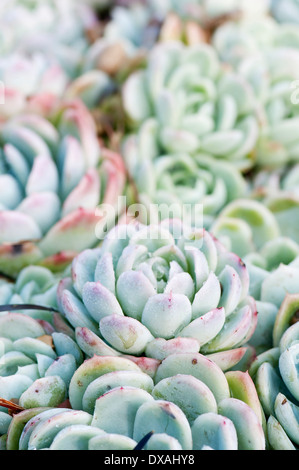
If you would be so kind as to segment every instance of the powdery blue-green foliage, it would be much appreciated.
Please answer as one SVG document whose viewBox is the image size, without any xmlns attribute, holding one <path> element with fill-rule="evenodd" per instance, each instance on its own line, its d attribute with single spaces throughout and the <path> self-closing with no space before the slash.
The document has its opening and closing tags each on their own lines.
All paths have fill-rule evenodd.
<svg viewBox="0 0 299 470">
<path fill-rule="evenodd" d="M 299 449 L 299 404 L 299 328 L 298 131 L 299 8 L 296 0 L 225 1 L 217 0 L 112 0 L 2 0 L 0 7 L 0 431 L 0 450 L 137 450 L 158 451 Z"/>
<path fill-rule="evenodd" d="M 101 219 L 96 213 L 97 206 L 102 203 L 107 203 L 116 208 L 117 197 L 123 193 L 124 177 L 120 157 L 116 154 L 102 151 L 98 141 L 94 122 L 83 103 L 79 101 L 72 101 L 60 107 L 61 114 L 56 126 L 49 120 L 36 114 L 22 114 L 3 123 L 0 130 L 2 143 L 0 157 L 0 182 L 1 186 L 0 201 L 1 210 L 0 215 L 1 271 L 13 275 L 23 266 L 37 262 L 53 255 L 60 254 L 60 259 L 52 260 L 52 264 L 69 261 L 72 254 L 90 246 L 95 246 L 98 242 L 96 230 Z M 14 251 L 11 243 L 32 242 L 26 247 Z M 114 222 L 113 218 L 105 221 L 108 225 Z M 114 189 L 113 193 L 109 192 L 112 184 Z M 65 252 L 65 261 L 63 257 L 61 252 Z"/>
<path fill-rule="evenodd" d="M 266 351 L 258 356 L 252 364 L 250 369 L 250 373 L 256 385 L 256 389 L 267 420 L 267 432 L 270 445 L 272 449 L 287 450 L 295 450 L 298 446 L 298 401 L 299 397 L 298 392 L 299 388 L 298 375 L 298 323 L 292 323 L 292 319 L 295 315 L 298 308 L 298 294 L 286 296 L 286 298 L 275 321 L 273 339 L 273 348 Z"/>
<path fill-rule="evenodd" d="M 258 125 L 255 110 L 255 102 L 252 88 L 242 76 L 222 69 L 221 64 L 214 49 L 208 45 L 185 46 L 181 43 L 171 41 L 157 45 L 150 51 L 146 68 L 130 75 L 123 89 L 123 100 L 125 109 L 129 117 L 138 128 L 147 126 L 148 151 L 152 159 L 160 155 L 187 152 L 193 154 L 200 151 L 214 157 L 223 158 L 234 162 L 240 169 L 251 167 L 250 154 L 254 147 L 258 134 Z"/>
<path fill-rule="evenodd" d="M 211 354 L 222 351 L 229 363 L 240 360 L 240 347 L 246 344 L 253 333 L 256 322 L 255 301 L 248 293 L 249 283 L 248 272 L 240 258 L 227 250 L 206 231 L 185 226 L 178 220 L 169 220 L 159 225 L 126 224 L 118 226 L 110 231 L 100 248 L 93 250 L 85 250 L 73 260 L 71 276 L 63 279 L 58 288 L 58 302 L 61 312 L 73 327 L 86 327 L 92 335 L 99 337 L 94 344 L 101 344 L 103 354 L 143 355 L 159 361 L 178 348 L 186 352 L 201 352 Z"/>
</svg>

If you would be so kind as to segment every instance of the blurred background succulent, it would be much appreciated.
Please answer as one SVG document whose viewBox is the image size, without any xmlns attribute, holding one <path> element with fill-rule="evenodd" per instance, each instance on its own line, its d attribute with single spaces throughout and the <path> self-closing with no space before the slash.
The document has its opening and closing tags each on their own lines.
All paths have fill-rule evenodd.
<svg viewBox="0 0 299 470">
<path fill-rule="evenodd" d="M 297 74 L 299 55 L 299 40 L 298 27 L 288 22 L 279 24 L 272 16 L 267 16 L 258 18 L 230 21 L 219 27 L 213 36 L 212 43 L 222 62 L 243 76 L 251 85 L 257 98 L 260 131 L 255 151 L 256 166 L 268 169 L 281 167 L 297 161 L 297 153 L 298 103 L 298 91 Z"/>
<path fill-rule="evenodd" d="M 283 224 L 279 224 L 272 206 L 261 201 L 252 199 L 235 200 L 226 206 L 212 225 L 210 231 L 229 250 L 241 256 L 249 273 L 249 294 L 256 300 L 257 316 L 257 325 L 248 345 L 253 348 L 252 354 L 258 354 L 272 347 L 272 338 L 274 323 L 279 309 L 287 293 L 295 293 L 299 290 L 298 273 L 299 245 L 295 239 L 285 234 L 291 235 L 291 231 L 297 220 L 293 221 L 290 212 L 290 230 L 283 229 Z M 269 185 L 263 186 L 273 196 L 271 186 L 275 192 L 276 172 L 264 172 L 263 177 L 269 178 Z M 285 217 L 284 221 L 286 224 L 286 217 L 289 206 L 284 203 L 284 196 L 281 196 L 281 205 L 279 209 Z M 273 200 L 279 200 L 279 193 L 275 193 Z M 257 186 L 256 194 L 261 190 L 262 186 Z M 295 227 L 292 232 L 296 233 Z"/>
<path fill-rule="evenodd" d="M 281 234 L 278 223 L 273 213 L 260 201 L 250 197 L 246 198 L 241 198 L 234 200 L 227 204 L 215 219 L 210 228 L 211 233 L 230 251 L 233 251 L 245 260 L 249 257 L 256 257 L 259 252 L 263 249 L 264 245 L 278 238 Z"/>
<path fill-rule="evenodd" d="M 57 0 L 48 0 L 41 2 L 37 0 L 5 0 L 1 2 L 0 13 L 1 35 L 1 48 L 2 56 L 9 55 L 14 51 L 30 53 L 38 51 L 45 55 L 55 58 L 70 75 L 74 76 L 80 65 L 81 59 L 88 45 L 86 32 L 97 25 L 97 18 L 94 12 L 86 3 L 72 0 L 66 0 L 62 2 Z"/>
<path fill-rule="evenodd" d="M 125 182 L 125 176 L 121 157 L 106 149 L 101 149 L 97 137 L 94 121 L 81 101 L 66 102 L 60 107 L 55 119 L 50 121 L 36 114 L 20 114 L 1 125 L 1 162 L 0 179 L 1 183 L 0 204 L 0 244 L 0 272 L 14 276 L 25 265 L 43 261 L 50 267 L 60 269 L 78 252 L 83 249 L 97 244 L 101 236 L 100 221 L 104 230 L 106 224 L 114 223 L 113 217 L 119 208 L 118 196 L 122 194 Z M 101 215 L 95 209 L 101 204 L 110 204 L 112 213 Z"/>
<path fill-rule="evenodd" d="M 286 22 L 278 23 L 276 19 L 266 9 L 262 9 L 252 15 L 247 15 L 231 18 L 219 25 L 213 32 L 210 39 L 211 43 L 219 55 L 221 61 L 234 67 L 237 67 L 239 63 L 245 59 L 262 51 L 266 53 L 268 49 L 280 47 L 289 47 L 298 49 L 299 39 L 298 28 L 291 22 Z M 259 9 L 259 2 L 254 2 L 257 6 Z"/>
<path fill-rule="evenodd" d="M 275 322 L 273 333 L 273 347 L 259 355 L 250 367 L 249 372 L 255 383 L 257 392 L 267 420 L 267 434 L 270 448 L 276 450 L 297 450 L 299 444 L 298 423 L 299 397 L 298 392 L 299 388 L 298 367 L 298 339 L 299 325 L 297 315 L 299 304 L 299 300 L 298 293 L 291 295 L 287 295 L 280 309 Z"/>
<path fill-rule="evenodd" d="M 116 5 L 111 11 L 111 19 L 107 24 L 104 31 L 104 37 L 108 38 L 112 40 L 119 39 L 123 42 L 128 41 L 136 54 L 140 50 L 149 50 L 155 43 L 159 34 L 161 23 L 151 6 L 150 2 L 134 1 L 134 0 L 125 5 Z"/>
<path fill-rule="evenodd" d="M 76 343 L 67 335 L 63 333 L 42 334 L 41 336 L 34 336 L 38 331 L 31 329 L 31 336 L 26 336 L 26 332 L 21 330 L 22 326 L 28 325 L 30 317 L 19 317 L 19 324 L 14 317 L 10 323 L 15 327 L 11 327 L 9 331 L 6 325 L 5 337 L 0 339 L 1 348 L 0 367 L 0 395 L 2 399 L 10 401 L 15 400 L 17 404 L 23 408 L 50 407 L 59 405 L 68 399 L 68 389 L 70 381 L 77 368 L 83 360 L 83 355 Z M 1 414 L 7 412 L 5 406 L 1 406 Z M 1 316 L 1 325 L 3 331 L 4 321 Z M 32 325 L 35 320 L 31 319 Z M 10 322 L 8 318 L 6 324 Z"/>
<path fill-rule="evenodd" d="M 133 133 L 139 130 L 141 125 L 146 126 L 146 135 L 148 152 L 153 159 L 165 154 L 187 153 L 194 154 L 199 151 L 210 156 L 232 162 L 242 171 L 251 167 L 254 162 L 253 150 L 258 136 L 258 123 L 253 88 L 243 77 L 223 68 L 213 48 L 206 44 L 198 44 L 194 46 L 186 46 L 174 40 L 156 45 L 150 52 L 146 68 L 130 75 L 123 88 L 123 102 Z"/>
<path fill-rule="evenodd" d="M 3 278 L 0 282 L 0 408 L 1 435 L 5 431 L 2 426 L 8 426 L 14 411 L 29 408 L 58 406 L 62 403 L 67 404 L 68 396 L 68 387 L 72 376 L 77 368 L 84 361 L 84 356 L 75 339 L 75 335 L 72 329 L 63 318 L 57 309 L 56 294 L 59 278 L 46 268 L 38 266 L 28 266 L 21 271 L 15 282 Z"/>
<path fill-rule="evenodd" d="M 274 17 L 278 22 L 283 23 L 292 23 L 298 26 L 299 22 L 299 8 L 297 0 L 287 0 L 282 3 L 281 1 L 277 0 L 271 0 L 271 12 Z"/>
</svg>

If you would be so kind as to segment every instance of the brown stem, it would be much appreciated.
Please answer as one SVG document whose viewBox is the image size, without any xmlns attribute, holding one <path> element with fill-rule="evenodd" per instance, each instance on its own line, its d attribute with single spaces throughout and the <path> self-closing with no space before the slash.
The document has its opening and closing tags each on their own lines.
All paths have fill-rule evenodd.
<svg viewBox="0 0 299 470">
<path fill-rule="evenodd" d="M 0 406 L 2 406 L 8 409 L 8 413 L 11 415 L 13 415 L 25 410 L 26 409 L 22 407 L 12 401 L 1 398 L 0 399 Z"/>
</svg>

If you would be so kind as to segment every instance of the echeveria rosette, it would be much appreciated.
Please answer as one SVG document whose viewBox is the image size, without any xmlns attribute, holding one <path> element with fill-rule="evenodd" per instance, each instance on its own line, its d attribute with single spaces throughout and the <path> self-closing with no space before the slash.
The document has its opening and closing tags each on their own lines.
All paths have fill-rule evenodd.
<svg viewBox="0 0 299 470">
<path fill-rule="evenodd" d="M 256 300 L 258 315 L 258 321 L 256 329 L 249 342 L 250 346 L 254 347 L 257 355 L 271 349 L 277 342 L 276 324 L 281 317 L 286 318 L 281 312 L 285 310 L 289 297 L 296 295 L 299 289 L 298 274 L 299 276 L 299 245 L 290 239 L 284 237 L 280 237 L 270 242 L 266 243 L 261 251 L 245 258 L 247 268 L 250 274 L 250 283 L 249 292 Z"/>
<path fill-rule="evenodd" d="M 128 356 L 153 375 L 161 360 L 177 350 L 184 352 L 202 352 L 220 363 L 226 370 L 240 361 L 246 351 L 246 344 L 254 331 L 257 319 L 254 299 L 248 295 L 249 279 L 246 267 L 238 256 L 225 250 L 206 230 L 183 226 L 179 220 L 170 220 L 158 225 L 145 225 L 133 223 L 117 226 L 107 234 L 100 248 L 93 250 L 85 250 L 73 260 L 71 276 L 60 281 L 57 293 L 59 310 L 73 327 L 88 328 L 80 345 L 84 352 L 93 343 L 93 354 Z"/>
<path fill-rule="evenodd" d="M 230 251 L 234 252 L 245 259 L 249 256 L 254 256 L 262 249 L 264 245 L 279 238 L 281 234 L 278 223 L 273 213 L 261 202 L 248 197 L 234 200 L 225 206 L 215 219 L 210 228 L 211 233 Z"/>
<path fill-rule="evenodd" d="M 262 202 L 265 206 L 269 208 L 274 215 L 280 228 L 280 232 L 285 236 L 299 243 L 298 217 L 299 213 L 299 164 L 284 166 L 271 171 L 261 171 L 256 174 L 252 182 L 252 197 Z"/>
<path fill-rule="evenodd" d="M 265 50 L 269 47 L 274 45 L 276 37 L 281 30 L 279 28 L 275 20 L 269 16 L 263 15 L 252 18 L 244 18 L 232 21 L 228 21 L 218 27 L 211 38 L 211 43 L 217 52 L 222 62 L 235 67 L 245 58 L 257 53 L 261 50 Z"/>
<path fill-rule="evenodd" d="M 289 47 L 273 47 L 244 59 L 240 64 L 238 70 L 252 85 L 259 103 L 260 131 L 256 149 L 256 162 L 258 167 L 274 168 L 298 161 L 298 148 L 299 142 L 297 134 L 299 119 L 297 102 L 293 95 L 293 87 L 296 80 L 299 63 L 299 52 L 297 48 Z"/>
<path fill-rule="evenodd" d="M 96 213 L 96 208 L 101 204 L 111 204 L 116 210 L 118 196 L 122 194 L 125 181 L 124 167 L 120 156 L 106 149 L 101 149 L 96 133 L 95 124 L 86 107 L 79 101 L 64 103 L 54 123 L 36 114 L 21 114 L 4 123 L 1 128 L 1 161 L 0 178 L 1 184 L 0 203 L 1 207 L 0 218 L 1 233 L 0 240 L 0 271 L 15 276 L 24 265 L 42 262 L 49 267 L 60 270 L 81 250 L 97 244 L 101 235 L 100 224 L 109 224 L 114 222 Z"/>
<path fill-rule="evenodd" d="M 11 401 L 17 401 L 17 406 L 21 408 L 29 408 L 53 406 L 57 406 L 65 402 L 68 398 L 68 387 L 72 376 L 76 369 L 84 361 L 84 356 L 76 342 L 71 328 L 66 324 L 55 309 L 55 297 L 54 292 L 57 287 L 57 282 L 52 273 L 44 268 L 31 266 L 21 272 L 14 286 L 4 282 L 0 285 L 1 297 L 0 334 L 0 398 L 1 406 L 0 417 L 2 433 L 4 424 L 9 425 L 10 421 L 8 411 Z M 21 308 L 16 309 L 19 303 Z M 7 311 L 2 310 L 7 307 Z"/>
<path fill-rule="evenodd" d="M 59 102 L 62 98 L 68 84 L 68 77 L 62 68 L 58 63 L 52 62 L 40 53 L 35 54 L 31 57 L 17 53 L 5 57 L 1 57 L 0 64 L 0 78 L 3 88 L 1 92 L 0 119 L 2 121 L 24 112 L 28 110 L 37 112 L 41 114 L 49 115 L 53 113 Z"/>
<path fill-rule="evenodd" d="M 15 415 L 9 425 L 5 438 L 7 450 L 47 449 L 54 450 L 133 450 L 147 435 L 147 440 L 142 447 L 146 450 L 203 450 L 207 448 L 215 450 L 265 450 L 264 420 L 262 411 L 253 382 L 248 373 L 236 372 L 223 373 L 221 369 L 202 355 L 198 353 L 188 357 L 182 356 L 176 363 L 177 369 L 183 367 L 184 361 L 188 370 L 173 374 L 173 366 L 166 363 L 159 381 L 154 381 L 135 364 L 124 358 L 95 355 L 80 365 L 72 377 L 69 388 L 70 405 L 72 409 L 44 408 L 27 409 Z"/>
<path fill-rule="evenodd" d="M 200 152 L 216 158 L 232 161 L 240 170 L 247 169 L 253 165 L 253 151 L 258 135 L 258 126 L 255 100 L 252 87 L 243 77 L 223 68 L 213 48 L 207 44 L 199 44 L 192 46 L 184 46 L 181 42 L 170 41 L 155 46 L 149 54 L 146 68 L 130 75 L 123 88 L 123 104 L 129 120 L 137 131 L 141 124 L 150 128 L 146 135 L 148 151 L 152 158 L 167 154 L 185 153 L 194 154 Z"/>
<path fill-rule="evenodd" d="M 75 339 L 74 332 L 61 316 L 57 309 L 56 294 L 58 279 L 52 272 L 45 268 L 38 266 L 29 266 L 21 271 L 15 283 L 3 280 L 0 284 L 0 303 L 1 309 L 0 320 L 0 412 L 1 434 L 6 434 L 6 428 L 11 422 L 10 406 L 15 402 L 17 410 L 40 407 L 57 406 L 68 401 L 68 387 L 71 379 L 78 366 L 83 362 L 84 356 Z"/>
<path fill-rule="evenodd" d="M 269 169 L 296 162 L 298 157 L 298 141 L 297 137 L 298 119 L 298 113 L 296 85 L 299 56 L 298 48 L 299 42 L 298 29 L 292 25 L 286 24 L 280 25 L 271 18 L 263 18 L 258 21 L 240 22 L 230 22 L 220 27 L 216 32 L 213 38 L 213 45 L 223 62 L 232 66 L 236 73 L 240 74 L 251 84 L 256 96 L 260 128 L 258 141 L 255 150 L 256 166 Z"/>
<path fill-rule="evenodd" d="M 299 6 L 297 0 L 286 0 L 282 2 L 278 0 L 271 0 L 271 12 L 273 16 L 279 23 L 284 24 L 292 24 L 299 25 Z"/>
<path fill-rule="evenodd" d="M 0 278 L 0 307 L 1 337 L 9 336 L 15 327 L 17 336 L 21 334 L 31 336 L 31 332 L 34 332 L 33 337 L 47 334 L 51 334 L 54 332 L 63 333 L 71 338 L 75 339 L 75 332 L 71 326 L 63 317 L 58 310 L 57 297 L 57 290 L 62 274 L 57 274 L 42 266 L 37 266 L 31 265 L 22 269 L 15 280 Z M 69 272 L 69 266 L 64 274 Z"/>
<path fill-rule="evenodd" d="M 236 68 L 245 58 L 253 56 L 263 51 L 264 52 L 271 48 L 284 47 L 289 47 L 298 49 L 299 41 L 298 29 L 295 24 L 287 23 L 279 23 L 270 15 L 265 11 L 260 11 L 257 15 L 249 16 L 245 16 L 229 20 L 217 27 L 211 38 L 211 43 L 216 50 L 222 62 L 229 64 Z"/>
<path fill-rule="evenodd" d="M 220 213 L 210 228 L 211 233 L 221 241 L 227 249 L 236 253 L 245 261 L 267 270 L 271 270 L 278 267 L 280 263 L 289 264 L 298 254 L 298 248 L 296 226 L 296 220 L 292 220 L 297 211 L 296 204 L 296 191 L 275 191 L 277 181 L 274 172 L 271 177 L 263 177 L 260 181 L 267 181 L 267 185 L 261 188 L 259 182 L 252 194 L 252 198 L 235 200 L 228 204 Z M 273 183 L 273 191 L 269 188 Z"/>
<path fill-rule="evenodd" d="M 220 17 L 233 14 L 238 13 L 246 17 L 254 16 L 266 13 L 268 10 L 269 4 L 269 0 L 262 0 L 256 4 L 256 2 L 248 2 L 241 0 L 228 0 L 224 2 L 220 0 L 187 0 L 183 2 L 179 0 L 166 0 L 162 3 L 157 0 L 150 0 L 150 4 L 152 4 L 160 14 L 161 17 L 165 17 L 168 12 L 173 11 L 179 14 L 183 18 L 196 20 L 197 21 L 204 25 L 206 21 L 219 18 Z"/>
<path fill-rule="evenodd" d="M 253 348 L 252 353 L 257 354 L 272 347 L 272 334 L 275 318 L 286 293 L 295 293 L 299 287 L 298 280 L 298 267 L 299 245 L 291 238 L 283 234 L 274 215 L 267 206 L 258 200 L 250 199 L 240 199 L 232 202 L 226 206 L 211 226 L 210 231 L 227 249 L 239 255 L 243 260 L 249 273 L 249 294 L 255 299 L 258 316 L 257 326 L 249 342 L 249 347 Z"/>
<path fill-rule="evenodd" d="M 299 350 L 298 345 L 299 325 L 296 315 L 298 311 L 299 301 L 298 294 L 292 294 L 285 297 L 275 321 L 273 332 L 273 344 L 272 348 L 257 356 L 257 357 L 250 367 L 249 372 L 255 383 L 257 392 L 267 420 L 267 432 L 270 448 L 276 450 L 298 450 L 299 442 L 299 435 L 298 431 L 299 423 L 298 419 L 299 403 L 299 395 L 298 356 Z"/>
</svg>

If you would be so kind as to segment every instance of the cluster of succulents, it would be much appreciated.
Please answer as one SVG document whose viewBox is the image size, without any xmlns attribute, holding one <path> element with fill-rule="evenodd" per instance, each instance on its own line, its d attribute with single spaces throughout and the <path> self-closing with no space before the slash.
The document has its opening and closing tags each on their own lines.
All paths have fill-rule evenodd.
<svg viewBox="0 0 299 470">
<path fill-rule="evenodd" d="M 68 388 L 69 408 L 63 402 L 60 407 L 50 406 L 46 407 L 40 406 L 18 410 L 18 413 L 1 425 L 6 431 L 6 445 L 9 450 L 37 450 L 41 449 L 64 450 L 134 450 L 145 435 L 149 437 L 145 445 L 145 450 L 200 450 L 204 448 L 219 450 L 265 450 L 264 420 L 263 413 L 254 384 L 248 373 L 232 372 L 225 375 L 220 368 L 200 354 L 191 354 L 187 359 L 183 354 L 178 354 L 181 363 L 173 364 L 165 363 L 154 380 L 146 374 L 134 363 L 124 358 L 110 357 L 94 357 L 86 360 L 78 367 L 71 380 Z M 187 367 L 184 373 L 178 372 L 185 363 Z"/>
<path fill-rule="evenodd" d="M 111 204 L 117 208 L 117 200 L 124 190 L 125 180 L 122 161 L 119 155 L 101 147 L 98 141 L 94 122 L 84 104 L 78 100 L 62 103 L 57 118 L 54 122 L 34 113 L 23 113 L 5 122 L 1 127 L 1 159 L 0 182 L 1 186 L 0 203 L 1 208 L 0 217 L 0 261 L 1 271 L 6 274 L 15 275 L 19 269 L 27 264 L 42 262 L 53 266 L 66 263 L 77 253 L 89 246 L 94 246 L 98 241 L 96 230 L 100 233 L 100 225 L 110 224 L 114 221 L 96 213 L 96 208 L 102 204 Z M 18 231 L 13 230 L 17 225 Z"/>
<path fill-rule="evenodd" d="M 299 345 L 299 106 L 299 9 L 297 0 L 266 0 L 255 2 L 228 0 L 44 0 L 3 0 L 0 6 L 0 446 L 0 450 L 102 450 L 106 451 L 299 450 Z"/>
</svg>

